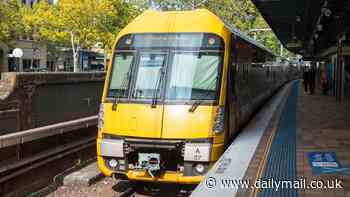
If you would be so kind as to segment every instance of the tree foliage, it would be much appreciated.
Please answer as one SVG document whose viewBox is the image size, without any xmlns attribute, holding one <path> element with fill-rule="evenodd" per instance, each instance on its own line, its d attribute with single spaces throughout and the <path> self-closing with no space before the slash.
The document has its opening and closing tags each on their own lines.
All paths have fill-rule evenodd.
<svg viewBox="0 0 350 197">
<path fill-rule="evenodd" d="M 269 27 L 266 23 L 250 0 L 147 0 L 59 0 L 57 4 L 53 5 L 49 5 L 46 1 L 41 1 L 32 8 L 28 6 L 23 6 L 16 0 L 8 0 L 7 3 L 0 1 L 0 41 L 7 42 L 15 39 L 24 34 L 30 35 L 36 40 L 55 46 L 71 46 L 74 52 L 73 56 L 76 64 L 79 50 L 83 48 L 89 49 L 98 43 L 109 52 L 117 34 L 127 23 L 141 12 L 150 8 L 164 10 L 188 10 L 198 8 L 206 8 L 212 11 L 234 25 L 239 29 L 249 35 L 258 38 L 256 39 L 279 55 L 280 45 L 278 40 L 272 31 L 250 32 L 251 29 L 268 29 Z"/>
<path fill-rule="evenodd" d="M 22 21 L 22 15 L 20 11 L 21 9 L 21 4 L 16 0 L 11 0 L 7 1 L 0 1 L 0 41 L 9 44 L 14 40 L 23 34 L 24 30 L 24 27 Z"/>
<path fill-rule="evenodd" d="M 114 39 L 119 30 L 129 22 L 129 20 L 137 14 L 137 10 L 131 5 L 119 0 L 61 0 L 55 5 L 50 5 L 46 2 L 42 1 L 34 6 L 34 8 L 29 8 L 23 9 L 24 15 L 23 19 L 27 32 L 33 32 L 35 36 L 38 40 L 49 42 L 53 42 L 59 45 L 71 45 L 73 52 L 74 65 L 75 71 L 80 71 L 77 63 L 79 52 L 82 48 L 88 49 L 98 44 L 102 45 L 106 50 L 110 49 Z"/>
<path fill-rule="evenodd" d="M 210 10 L 227 21 L 233 24 L 240 30 L 248 35 L 257 39 L 257 41 L 264 45 L 271 50 L 276 54 L 280 54 L 280 42 L 273 32 L 269 30 L 270 28 L 253 4 L 250 0 L 184 0 L 144 0 L 143 8 L 145 4 L 153 8 L 163 10 L 189 10 L 197 8 L 205 8 Z M 293 56 L 295 55 L 286 50 L 284 51 L 287 56 Z M 251 32 L 252 29 L 262 29 L 265 31 L 257 31 Z M 140 5 L 140 2 L 137 3 Z"/>
</svg>

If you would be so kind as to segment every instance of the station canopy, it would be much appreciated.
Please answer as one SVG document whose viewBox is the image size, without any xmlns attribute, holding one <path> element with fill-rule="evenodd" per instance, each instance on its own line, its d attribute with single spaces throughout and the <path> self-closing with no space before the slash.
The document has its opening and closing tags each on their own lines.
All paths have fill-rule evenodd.
<svg viewBox="0 0 350 197">
<path fill-rule="evenodd" d="M 303 55 L 305 59 L 311 59 L 314 57 L 321 57 L 325 50 L 337 45 L 338 40 L 350 29 L 350 0 L 251 0 L 253 2 L 279 39 L 286 48 L 295 53 Z"/>
</svg>

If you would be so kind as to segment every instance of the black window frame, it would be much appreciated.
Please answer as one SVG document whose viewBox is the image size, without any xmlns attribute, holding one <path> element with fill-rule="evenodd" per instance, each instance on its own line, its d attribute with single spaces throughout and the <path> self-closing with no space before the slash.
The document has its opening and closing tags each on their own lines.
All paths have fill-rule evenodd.
<svg viewBox="0 0 350 197">
<path fill-rule="evenodd" d="M 220 99 L 225 57 L 226 44 L 223 38 L 219 35 L 213 33 L 199 32 L 178 32 L 174 33 L 143 33 L 127 34 L 123 36 L 117 41 L 113 55 L 112 66 L 111 72 L 109 78 L 109 82 L 108 86 L 107 95 L 104 102 L 114 102 L 117 98 L 119 103 L 125 103 L 151 104 L 153 99 L 132 99 L 132 93 L 135 85 L 136 77 L 136 72 L 140 55 L 140 53 L 149 52 L 158 52 L 167 51 L 166 59 L 164 67 L 165 71 L 164 77 L 165 81 L 163 81 L 160 90 L 160 97 L 158 100 L 158 104 L 175 105 L 190 105 L 196 102 L 201 101 L 201 105 L 218 105 Z M 166 100 L 165 95 L 166 89 L 169 82 L 169 78 L 168 75 L 171 68 L 171 64 L 173 60 L 174 51 L 186 52 L 189 51 L 204 52 L 208 51 L 217 53 L 221 54 L 220 58 L 220 62 L 218 67 L 219 71 L 218 71 L 217 94 L 214 100 Z M 122 42 L 128 37 L 135 35 L 145 35 L 147 34 L 194 34 L 204 34 L 207 36 L 214 36 L 219 39 L 222 45 L 218 48 L 194 47 L 142 47 L 138 48 L 132 47 L 118 47 L 120 42 Z M 128 92 L 127 97 L 122 97 L 118 98 L 109 96 L 109 89 L 112 75 L 114 67 L 115 54 L 116 54 L 125 52 L 134 53 L 134 58 L 131 67 L 131 77 L 129 81 L 128 88 Z"/>
<path fill-rule="evenodd" d="M 109 72 L 109 77 L 107 95 L 107 100 L 112 100 L 119 99 L 119 101 L 126 101 L 128 100 L 130 96 L 130 92 L 133 72 L 134 72 L 134 68 L 136 63 L 137 54 L 136 51 L 124 50 L 120 51 L 116 51 L 114 54 L 113 52 L 112 67 L 110 74 Z M 120 54 L 124 54 L 123 53 L 129 54 L 133 54 L 133 59 L 130 66 L 130 72 L 131 76 L 128 82 L 127 89 L 127 93 L 124 95 L 127 95 L 122 97 L 118 96 L 111 96 L 110 93 L 110 88 L 112 80 L 114 69 L 116 69 L 116 65 L 115 67 L 114 64 L 116 59 L 116 55 Z"/>
</svg>

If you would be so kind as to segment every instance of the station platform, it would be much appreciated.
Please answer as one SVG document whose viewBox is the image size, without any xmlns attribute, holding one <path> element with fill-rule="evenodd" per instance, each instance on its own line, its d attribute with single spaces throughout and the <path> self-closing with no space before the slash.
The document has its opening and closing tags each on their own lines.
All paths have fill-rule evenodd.
<svg viewBox="0 0 350 197">
<path fill-rule="evenodd" d="M 314 190 L 307 190 L 300 192 L 300 196 L 350 196 L 350 96 L 347 95 L 342 103 L 336 103 L 334 97 L 324 96 L 319 92 L 316 92 L 316 95 L 311 95 L 305 94 L 301 88 L 299 88 L 299 94 L 297 102 L 297 120 L 296 124 L 297 140 L 297 177 L 305 177 L 311 180 L 321 179 L 322 180 L 333 180 L 337 179 L 342 181 L 342 189 Z M 318 174 L 313 172 L 309 166 L 307 157 L 309 152 L 334 152 L 340 165 L 338 169 L 331 170 L 327 172 Z"/>
<path fill-rule="evenodd" d="M 293 197 L 326 197 L 330 196 L 339 197 L 350 196 L 350 98 L 346 97 L 342 103 L 337 103 L 334 97 L 322 95 L 319 87 L 314 95 L 304 92 L 301 81 L 294 81 L 284 87 L 276 98 L 256 115 L 245 129 L 241 133 L 207 175 L 204 181 L 197 187 L 191 196 L 237 196 L 280 197 L 284 196 Z M 249 154 L 249 148 L 243 151 L 236 147 L 242 140 L 244 143 L 256 148 L 250 159 L 244 161 L 243 157 Z M 259 121 L 263 122 L 270 121 L 265 128 L 255 127 L 254 129 L 251 125 L 259 124 Z M 256 136 L 261 136 L 257 144 L 251 139 Z M 242 176 L 237 174 L 237 169 L 245 169 Z M 276 107 L 272 115 L 267 112 L 274 107 Z M 250 138 L 241 138 L 249 132 Z M 220 172 L 224 165 L 227 170 Z M 266 118 L 269 114 L 272 118 Z"/>
</svg>

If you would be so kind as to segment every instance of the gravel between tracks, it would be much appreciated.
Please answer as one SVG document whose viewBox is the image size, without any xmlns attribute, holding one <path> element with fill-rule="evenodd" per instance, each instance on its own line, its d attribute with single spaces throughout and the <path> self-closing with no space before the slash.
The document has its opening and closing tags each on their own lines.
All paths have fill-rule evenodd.
<svg viewBox="0 0 350 197">
<path fill-rule="evenodd" d="M 118 196 L 118 190 L 117 192 L 115 186 L 117 182 L 111 178 L 105 178 L 101 180 L 94 184 L 89 187 L 74 186 L 72 187 L 62 186 L 52 193 L 47 196 L 51 197 L 113 197 Z"/>
<path fill-rule="evenodd" d="M 92 185 L 88 187 L 80 186 L 71 186 L 73 187 L 63 186 L 59 187 L 58 189 L 48 195 L 50 197 L 117 197 L 123 192 L 130 188 L 131 184 L 127 181 L 118 181 L 111 179 L 113 178 L 106 177 Z M 188 197 L 190 193 L 181 193 L 180 190 L 185 191 L 182 189 L 188 189 L 192 190 L 194 186 L 180 186 L 176 184 L 154 184 L 162 190 L 146 190 L 142 189 L 144 185 L 140 186 L 136 194 L 132 197 L 146 197 L 150 196 L 161 197 Z"/>
</svg>

